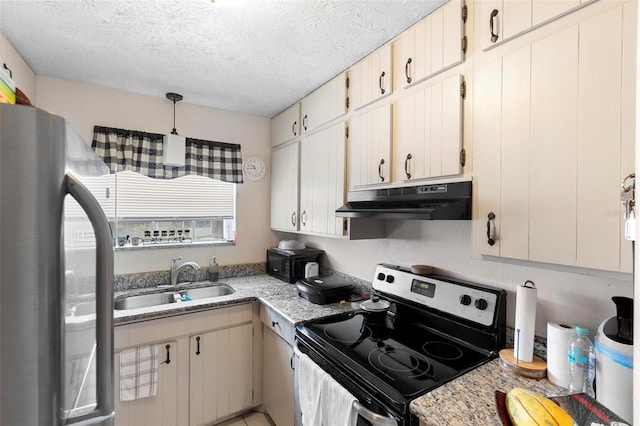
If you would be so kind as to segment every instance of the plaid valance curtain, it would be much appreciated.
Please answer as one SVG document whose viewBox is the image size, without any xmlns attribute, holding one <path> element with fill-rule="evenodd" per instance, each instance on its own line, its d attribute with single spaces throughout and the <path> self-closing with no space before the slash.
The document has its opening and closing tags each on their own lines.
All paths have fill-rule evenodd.
<svg viewBox="0 0 640 426">
<path fill-rule="evenodd" d="M 94 126 L 94 131 L 92 147 L 96 154 L 102 158 L 109 168 L 111 173 L 128 170 L 156 179 L 172 179 L 191 174 L 195 174 L 230 183 L 243 183 L 241 148 L 240 144 L 234 144 L 186 138 L 186 149 L 185 166 L 178 167 L 172 166 L 166 166 L 162 163 L 163 153 L 163 135 L 138 131 L 98 126 Z"/>
</svg>

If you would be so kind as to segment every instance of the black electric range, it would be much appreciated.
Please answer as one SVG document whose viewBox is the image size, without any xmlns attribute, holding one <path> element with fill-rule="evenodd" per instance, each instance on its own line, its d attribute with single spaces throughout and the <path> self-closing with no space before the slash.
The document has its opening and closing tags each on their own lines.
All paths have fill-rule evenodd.
<svg viewBox="0 0 640 426">
<path fill-rule="evenodd" d="M 383 313 L 361 310 L 309 322 L 296 327 L 296 350 L 308 356 L 358 399 L 358 425 L 418 425 L 418 419 L 409 413 L 409 403 L 414 399 L 463 374 L 497 357 L 499 350 L 505 347 L 506 292 L 503 290 L 437 276 L 414 275 L 408 269 L 397 266 L 381 264 L 376 268 L 373 284 L 375 295 L 391 303 L 389 309 Z"/>
</svg>

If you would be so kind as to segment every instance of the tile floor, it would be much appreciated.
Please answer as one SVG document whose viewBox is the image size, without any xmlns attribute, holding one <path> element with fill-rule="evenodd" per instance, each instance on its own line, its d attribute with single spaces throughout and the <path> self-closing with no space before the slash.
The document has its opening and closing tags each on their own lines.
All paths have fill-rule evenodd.
<svg viewBox="0 0 640 426">
<path fill-rule="evenodd" d="M 254 411 L 232 419 L 218 425 L 219 426 L 274 426 L 274 424 L 268 415 L 258 412 Z"/>
</svg>

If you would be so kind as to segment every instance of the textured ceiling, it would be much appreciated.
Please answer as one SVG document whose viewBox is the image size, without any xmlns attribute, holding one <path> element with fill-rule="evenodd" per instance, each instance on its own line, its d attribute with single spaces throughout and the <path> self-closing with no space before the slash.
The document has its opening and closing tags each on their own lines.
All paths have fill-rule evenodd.
<svg viewBox="0 0 640 426">
<path fill-rule="evenodd" d="M 0 0 L 0 29 L 38 75 L 49 76 L 163 98 L 165 93 L 171 91 L 182 94 L 187 103 L 270 117 L 278 113 L 404 30 L 442 4 L 447 0 L 217 0 L 185 0 L 181 1 L 153 0 L 136 1 L 112 0 Z"/>
</svg>

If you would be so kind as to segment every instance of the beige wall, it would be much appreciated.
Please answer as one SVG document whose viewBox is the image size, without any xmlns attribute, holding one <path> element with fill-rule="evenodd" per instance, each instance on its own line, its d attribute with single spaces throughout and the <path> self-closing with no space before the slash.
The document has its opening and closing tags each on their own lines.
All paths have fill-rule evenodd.
<svg viewBox="0 0 640 426">
<path fill-rule="evenodd" d="M 81 136 L 90 143 L 94 124 L 159 133 L 169 133 L 173 126 L 173 104 L 161 94 L 155 98 L 52 78 L 37 76 L 36 80 L 37 106 L 65 117 Z M 277 242 L 269 227 L 270 195 L 270 174 L 258 182 L 248 182 L 237 186 L 237 244 L 233 246 L 173 249 L 169 248 L 115 252 L 115 274 L 168 270 L 173 257 L 182 256 L 184 261 L 194 261 L 206 267 L 210 256 L 215 255 L 221 265 L 260 262 L 265 260 L 265 250 Z M 176 105 L 176 128 L 180 134 L 189 137 L 241 144 L 243 158 L 256 155 L 268 162 L 270 154 L 270 119 L 190 105 L 186 99 Z"/>
<path fill-rule="evenodd" d="M 593 337 L 598 326 L 604 319 L 615 315 L 615 308 L 611 296 L 633 297 L 632 274 L 615 273 L 575 268 L 571 268 L 527 262 L 513 263 L 475 259 L 471 252 L 472 221 L 446 221 L 388 220 L 387 225 L 387 239 L 349 241 L 333 238 L 311 237 L 300 237 L 310 246 L 324 249 L 326 253 L 321 262 L 323 266 L 371 281 L 377 263 L 382 262 L 406 266 L 417 264 L 433 265 L 442 274 L 506 289 L 508 293 L 507 320 L 509 325 L 513 326 L 515 314 L 515 288 L 528 280 L 534 281 L 538 289 L 538 300 L 536 320 L 536 335 L 546 336 L 546 321 L 557 321 L 588 326 Z M 296 237 L 292 234 L 278 233 L 281 238 Z"/>
</svg>

